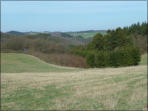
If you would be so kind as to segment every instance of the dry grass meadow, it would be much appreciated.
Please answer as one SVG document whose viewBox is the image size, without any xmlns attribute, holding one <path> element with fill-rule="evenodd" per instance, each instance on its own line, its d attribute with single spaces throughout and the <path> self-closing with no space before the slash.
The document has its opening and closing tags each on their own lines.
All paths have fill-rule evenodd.
<svg viewBox="0 0 148 111">
<path fill-rule="evenodd" d="M 2 110 L 60 110 L 102 110 L 147 110 L 147 66 L 142 63 L 143 65 L 129 67 L 119 68 L 110 68 L 90 69 L 74 71 L 48 72 L 24 72 L 20 73 L 14 72 L 15 73 L 5 72 L 1 72 L 1 106 Z"/>
</svg>

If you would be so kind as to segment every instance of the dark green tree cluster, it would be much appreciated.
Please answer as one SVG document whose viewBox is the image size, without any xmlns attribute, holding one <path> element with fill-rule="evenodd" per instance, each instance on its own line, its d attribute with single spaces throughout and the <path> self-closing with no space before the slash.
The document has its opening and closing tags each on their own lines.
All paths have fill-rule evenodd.
<svg viewBox="0 0 148 111">
<path fill-rule="evenodd" d="M 144 22 L 143 23 L 139 24 L 141 23 L 134 24 L 128 27 L 124 27 L 123 29 L 124 33 L 128 36 L 130 35 L 134 40 L 134 45 L 140 48 L 140 52 L 142 53 L 146 53 L 147 52 L 148 44 L 147 46 L 148 42 L 147 40 L 148 30 L 148 23 Z"/>
<path fill-rule="evenodd" d="M 89 66 L 92 67 L 110 67 L 115 66 L 113 67 L 125 66 L 136 65 L 139 63 L 140 59 L 140 53 L 139 48 L 138 48 L 133 45 L 133 41 L 132 37 L 126 35 L 126 34 L 123 29 L 119 28 L 115 29 L 117 30 L 112 30 L 107 32 L 107 34 L 103 36 L 104 35 L 99 34 L 95 35 L 92 41 L 88 45 L 84 46 L 80 46 L 74 49 L 73 52 L 78 55 L 85 57 Z"/>
<path fill-rule="evenodd" d="M 145 22 L 141 23 L 140 25 L 139 21 L 137 24 L 132 24 L 132 25 L 128 27 L 124 27 L 123 30 L 125 33 L 129 35 L 129 34 L 133 34 L 146 35 L 148 34 L 148 24 Z"/>
</svg>

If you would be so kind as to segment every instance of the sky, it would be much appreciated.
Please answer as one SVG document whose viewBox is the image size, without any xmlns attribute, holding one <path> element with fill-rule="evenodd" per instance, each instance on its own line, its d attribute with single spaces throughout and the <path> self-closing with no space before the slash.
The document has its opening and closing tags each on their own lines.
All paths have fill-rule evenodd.
<svg viewBox="0 0 148 111">
<path fill-rule="evenodd" d="M 71 31 L 94 30 L 103 30 L 114 29 L 118 27 L 121 27 L 128 26 L 134 23 L 140 22 L 146 22 L 147 20 L 147 2 L 145 1 L 2 1 L 1 4 L 1 31 L 4 32 L 10 31 L 12 30 L 24 32 L 33 31 L 38 32 L 49 31 L 53 32 L 54 31 L 64 31 L 62 32 Z"/>
</svg>

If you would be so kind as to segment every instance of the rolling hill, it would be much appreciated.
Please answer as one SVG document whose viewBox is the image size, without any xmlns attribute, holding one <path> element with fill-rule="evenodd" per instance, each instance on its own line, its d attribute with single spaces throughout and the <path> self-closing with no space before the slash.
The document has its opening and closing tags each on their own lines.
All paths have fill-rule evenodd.
<svg viewBox="0 0 148 111">
<path fill-rule="evenodd" d="M 82 37 L 86 39 L 86 38 L 90 38 L 97 34 L 98 33 L 100 33 L 104 35 L 106 32 L 106 30 L 87 30 L 85 31 L 68 32 L 47 32 L 49 31 L 41 32 L 31 32 L 33 31 L 29 32 L 25 32 L 13 31 L 6 32 L 6 34 L 17 35 L 34 35 L 42 33 L 47 34 L 51 34 L 52 36 L 61 37 L 66 37 L 70 38 L 77 37 L 81 38 Z"/>
<path fill-rule="evenodd" d="M 90 38 L 94 37 L 97 33 L 100 33 L 104 35 L 105 33 L 106 35 L 106 31 L 104 30 L 88 30 L 90 31 L 86 31 L 72 32 L 67 32 L 68 34 L 75 37 L 78 36 L 82 37 L 86 39 L 86 38 Z"/>
<path fill-rule="evenodd" d="M 31 72 L 58 72 L 69 71 L 80 70 L 78 69 L 73 68 L 58 66 L 54 65 L 46 63 L 47 62 L 42 61 L 39 59 L 33 56 L 24 54 L 8 53 L 2 53 L 1 56 L 1 72 L 4 73 L 2 72 L 10 73 L 14 73 Z"/>
<path fill-rule="evenodd" d="M 17 31 L 10 31 L 8 32 L 7 33 L 7 34 L 18 35 L 25 35 L 25 33 Z"/>
<path fill-rule="evenodd" d="M 15 33 L 14 35 L 12 30 L 12 33 L 3 33 L 2 31 L 1 35 L 1 39 L 2 41 L 5 40 L 5 41 L 11 39 L 15 38 L 13 37 L 22 38 L 27 38 L 36 39 L 38 38 L 43 39 L 47 38 L 47 40 L 58 43 L 62 43 L 66 45 L 83 45 L 89 40 L 86 40 L 82 38 L 78 39 L 80 38 L 75 39 L 77 38 L 70 36 L 69 38 L 68 34 L 62 33 L 51 34 L 47 33 L 49 34 L 45 33 L 40 33 L 30 34 L 26 33 L 20 34 L 23 32 L 16 32 L 18 33 L 13 32 Z"/>
</svg>

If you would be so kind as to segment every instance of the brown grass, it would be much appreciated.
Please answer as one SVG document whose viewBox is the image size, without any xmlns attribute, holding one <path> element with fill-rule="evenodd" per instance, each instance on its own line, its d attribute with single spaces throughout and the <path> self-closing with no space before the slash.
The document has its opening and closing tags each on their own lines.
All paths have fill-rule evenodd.
<svg viewBox="0 0 148 111">
<path fill-rule="evenodd" d="M 137 110 L 144 109 L 146 104 L 141 101 L 146 101 L 147 93 L 144 83 L 145 84 L 147 83 L 146 78 L 147 67 L 145 66 L 136 66 L 134 67 L 116 68 L 94 69 L 90 69 L 82 71 L 76 72 L 65 72 L 57 73 L 59 72 L 39 73 L 2 73 L 2 85 L 7 85 L 7 87 L 6 88 L 2 88 L 2 98 L 7 96 L 11 93 L 15 91 L 19 88 L 24 87 L 27 89 L 38 89 L 45 90 L 45 86 L 49 86 L 54 84 L 56 87 L 56 89 L 60 89 L 64 87 L 69 87 L 70 89 L 64 91 L 69 93 L 71 95 L 68 97 L 58 97 L 53 100 L 55 102 L 54 106 L 49 107 L 49 109 L 86 109 L 91 110 L 98 109 L 96 110 L 102 109 L 103 110 L 107 109 L 118 110 L 128 109 Z M 40 98 L 44 95 L 40 94 L 39 94 L 35 96 L 35 98 L 40 100 Z M 124 108 L 124 104 L 119 103 L 122 101 L 125 102 L 130 105 L 125 107 Z M 12 105 L 12 109 L 16 103 L 11 104 L 9 103 L 3 103 L 6 105 Z M 36 109 L 45 109 L 44 107 L 40 107 Z M 104 106 L 99 106 L 99 104 L 101 104 Z"/>
</svg>

